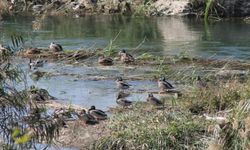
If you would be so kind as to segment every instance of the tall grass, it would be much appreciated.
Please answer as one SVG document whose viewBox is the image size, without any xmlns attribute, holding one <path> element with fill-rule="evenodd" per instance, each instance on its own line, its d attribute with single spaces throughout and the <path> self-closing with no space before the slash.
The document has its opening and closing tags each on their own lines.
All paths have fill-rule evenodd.
<svg viewBox="0 0 250 150">
<path fill-rule="evenodd" d="M 204 20 L 207 21 L 209 16 L 210 10 L 212 9 L 214 2 L 214 0 L 207 0 L 206 3 L 205 13 L 204 16 Z"/>
</svg>

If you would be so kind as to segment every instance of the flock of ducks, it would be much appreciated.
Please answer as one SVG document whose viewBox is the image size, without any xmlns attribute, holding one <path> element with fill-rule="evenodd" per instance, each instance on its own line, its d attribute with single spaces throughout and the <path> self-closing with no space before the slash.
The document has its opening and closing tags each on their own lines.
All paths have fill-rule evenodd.
<svg viewBox="0 0 250 150">
<path fill-rule="evenodd" d="M 108 115 L 103 111 L 99 109 L 96 109 L 95 106 L 91 106 L 87 111 L 84 109 L 79 113 L 78 114 L 78 118 L 86 124 L 94 124 L 98 123 L 99 120 L 103 120 L 107 119 Z M 133 102 L 129 100 L 125 99 L 129 94 L 122 91 L 128 89 L 132 86 L 131 85 L 125 81 L 124 81 L 122 77 L 118 77 L 115 82 L 116 82 L 117 88 L 120 90 L 117 95 L 116 99 L 116 103 L 122 107 L 126 107 L 131 106 Z M 167 92 L 174 89 L 174 87 L 171 83 L 167 81 L 165 77 L 162 77 L 158 79 L 158 86 L 160 90 L 160 94 L 162 92 Z M 125 64 L 134 63 L 135 59 L 132 55 L 128 53 L 124 50 L 121 50 L 118 54 L 120 61 Z M 153 93 L 149 93 L 147 98 L 147 102 L 152 105 L 157 106 L 164 106 L 164 103 L 154 96 Z M 112 65 L 113 65 L 113 59 L 108 57 L 103 56 L 102 54 L 98 59 L 98 63 L 105 66 Z M 61 45 L 52 42 L 49 46 L 49 50 L 53 52 L 58 52 L 63 51 L 63 49 Z M 46 61 L 39 60 L 33 61 L 32 62 L 31 58 L 29 64 L 30 68 L 42 67 L 43 65 Z M 197 86 L 200 88 L 206 88 L 207 84 L 198 77 L 196 83 L 197 81 Z"/>
</svg>

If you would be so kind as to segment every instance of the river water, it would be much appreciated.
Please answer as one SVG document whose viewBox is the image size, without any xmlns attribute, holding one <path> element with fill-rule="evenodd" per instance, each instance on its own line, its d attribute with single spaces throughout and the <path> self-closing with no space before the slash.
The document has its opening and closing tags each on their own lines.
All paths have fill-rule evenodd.
<svg viewBox="0 0 250 150">
<path fill-rule="evenodd" d="M 127 49 L 137 56 L 145 52 L 157 55 L 175 55 L 185 51 L 193 56 L 204 57 L 211 57 L 219 59 L 224 58 L 247 60 L 250 58 L 250 25 L 240 20 L 231 20 L 207 24 L 202 21 L 195 19 L 174 17 L 144 18 L 136 18 L 116 16 L 87 16 L 82 18 L 62 17 L 56 17 L 38 18 L 17 16 L 19 17 L 9 17 L 0 23 L 0 42 L 6 44 L 10 43 L 10 36 L 14 34 L 20 34 L 25 38 L 25 47 L 37 47 L 46 48 L 53 41 L 62 45 L 65 50 L 89 49 L 106 47 L 110 42 L 110 40 L 118 36 L 112 45 L 117 49 Z M 112 106 L 116 106 L 115 97 L 117 91 L 114 79 L 97 81 L 81 79 L 66 75 L 62 75 L 36 81 L 28 80 L 29 85 L 35 84 L 39 87 L 47 89 L 52 95 L 57 97 L 63 101 L 63 102 L 77 104 L 87 107 L 93 105 L 106 110 Z M 57 63 L 48 63 L 40 70 L 57 72 L 63 74 L 71 73 L 79 74 L 86 77 L 91 76 L 101 75 L 114 77 L 119 76 L 125 76 L 138 73 L 145 73 L 135 68 L 128 71 L 115 67 L 85 67 L 87 66 L 78 67 Z M 150 81 L 129 81 L 133 86 L 133 90 L 157 90 L 157 83 Z M 27 66 L 28 60 L 18 60 L 20 66 L 26 71 L 28 75 L 32 73 Z M 145 100 L 146 93 L 142 94 L 135 94 L 129 99 L 138 100 Z"/>
<path fill-rule="evenodd" d="M 137 54 L 147 52 L 161 55 L 178 54 L 183 51 L 187 51 L 192 55 L 206 57 L 211 57 L 220 58 L 231 57 L 237 59 L 249 59 L 250 53 L 250 25 L 241 20 L 231 20 L 212 23 L 206 25 L 203 21 L 192 18 L 168 17 L 136 18 L 117 16 L 88 16 L 80 18 L 64 17 L 50 17 L 44 18 L 22 17 L 12 17 L 8 18 L 0 24 L 0 41 L 7 43 L 11 34 L 20 34 L 25 37 L 27 46 L 47 47 L 52 40 L 63 45 L 64 49 L 99 48 L 105 47 L 109 44 L 110 40 L 115 38 L 118 34 L 117 40 L 112 45 L 117 48 L 133 49 L 137 48 Z M 141 44 L 139 48 L 137 46 Z"/>
</svg>

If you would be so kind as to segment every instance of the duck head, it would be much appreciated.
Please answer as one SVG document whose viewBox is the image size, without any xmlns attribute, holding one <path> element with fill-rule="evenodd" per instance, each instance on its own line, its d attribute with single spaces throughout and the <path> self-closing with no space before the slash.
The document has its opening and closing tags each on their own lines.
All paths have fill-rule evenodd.
<svg viewBox="0 0 250 150">
<path fill-rule="evenodd" d="M 120 52 L 119 50 L 119 55 L 126 54 L 126 52 L 123 48 Z"/>
<path fill-rule="evenodd" d="M 201 81 L 201 77 L 199 76 L 197 76 L 197 81 Z"/>
<path fill-rule="evenodd" d="M 92 105 L 89 110 L 95 110 L 96 109 L 94 105 Z"/>
<path fill-rule="evenodd" d="M 166 81 L 165 77 L 163 76 L 159 78 L 159 81 Z"/>
<path fill-rule="evenodd" d="M 123 81 L 122 77 L 117 77 L 116 81 Z"/>
<path fill-rule="evenodd" d="M 80 113 L 78 114 L 82 115 L 87 113 L 85 109 L 82 109 Z"/>
<path fill-rule="evenodd" d="M 153 97 L 153 95 L 154 94 L 150 93 L 149 92 L 148 97 Z"/>
</svg>

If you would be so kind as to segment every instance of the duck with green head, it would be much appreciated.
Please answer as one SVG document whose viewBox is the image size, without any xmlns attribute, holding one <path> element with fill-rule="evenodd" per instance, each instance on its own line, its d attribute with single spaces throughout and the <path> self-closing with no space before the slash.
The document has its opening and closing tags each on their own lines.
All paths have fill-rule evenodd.
<svg viewBox="0 0 250 150">
<path fill-rule="evenodd" d="M 80 110 L 82 111 L 77 115 L 79 119 L 79 120 L 84 122 L 84 125 L 94 125 L 98 123 L 100 123 L 95 119 L 96 118 L 91 115 L 87 113 L 85 109 L 82 109 L 84 110 Z"/>
<path fill-rule="evenodd" d="M 107 115 L 105 112 L 99 109 L 95 109 L 97 108 L 95 106 L 91 106 L 89 110 L 88 109 L 88 114 L 92 116 L 97 120 L 103 120 L 107 119 L 108 116 Z"/>
</svg>

